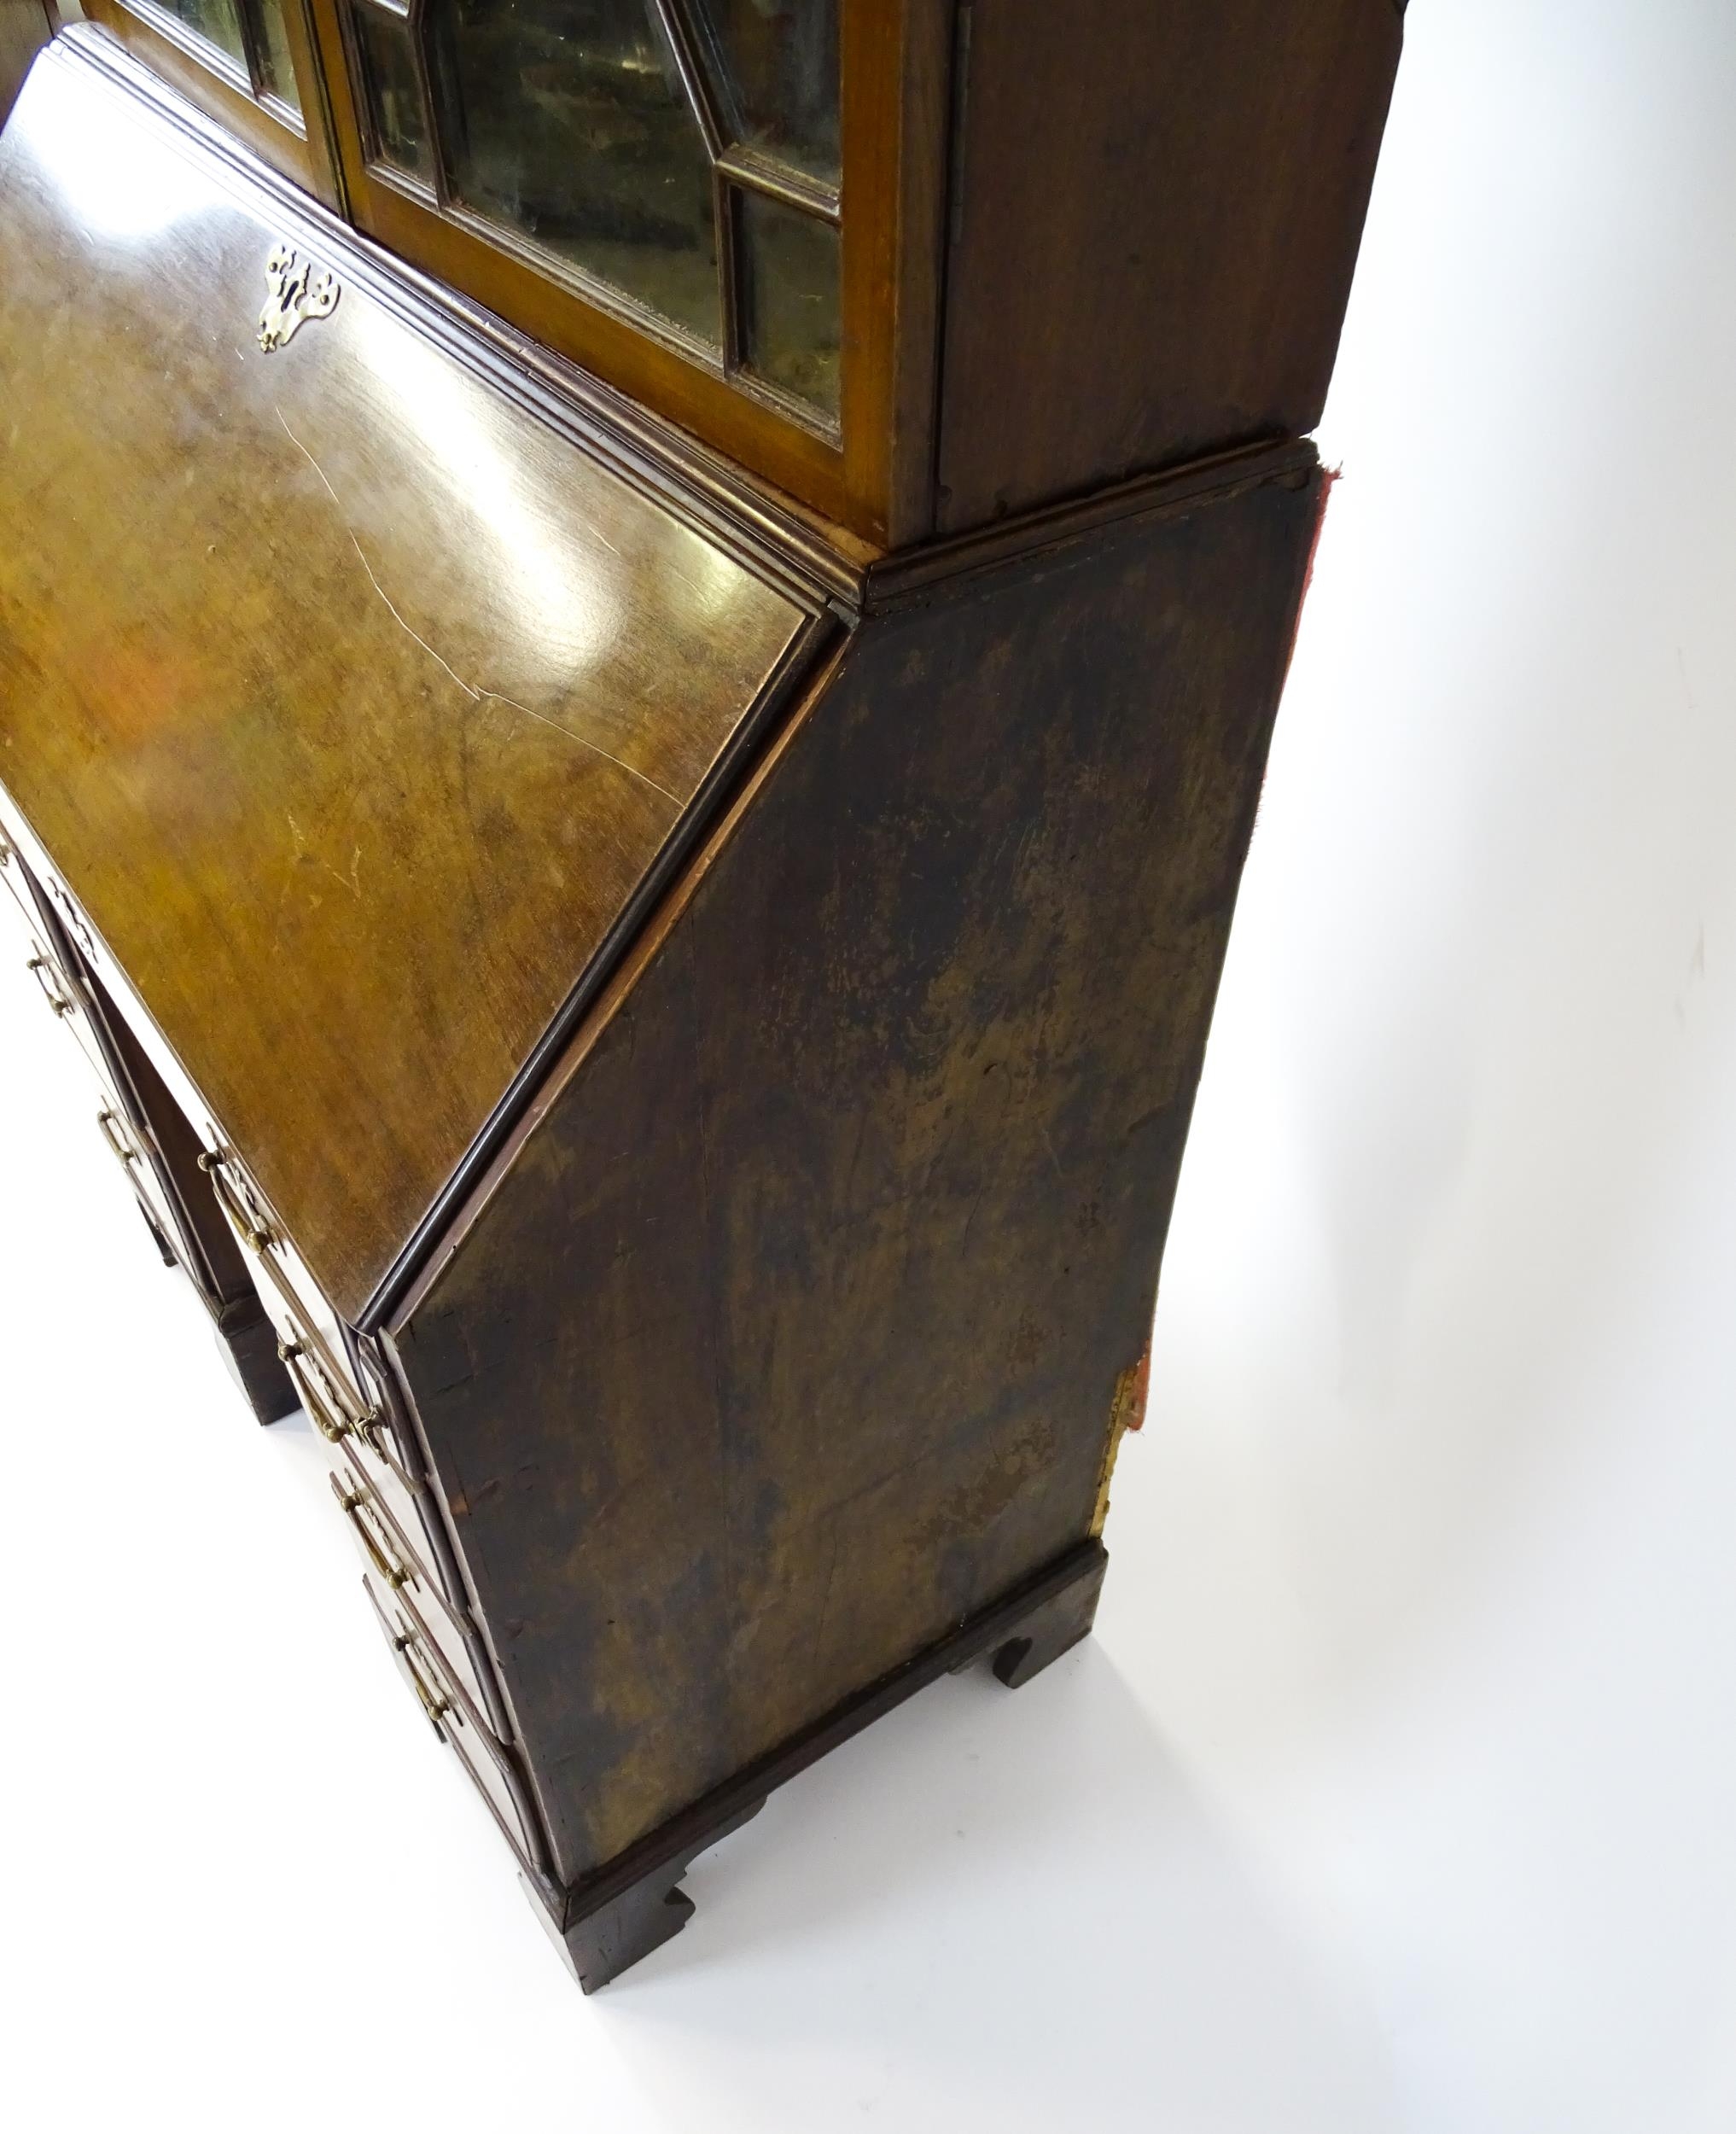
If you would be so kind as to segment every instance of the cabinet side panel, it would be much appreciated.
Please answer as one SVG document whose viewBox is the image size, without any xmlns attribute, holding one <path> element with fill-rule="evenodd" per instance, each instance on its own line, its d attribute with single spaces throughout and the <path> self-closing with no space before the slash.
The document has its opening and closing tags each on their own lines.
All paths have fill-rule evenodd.
<svg viewBox="0 0 1736 2134">
<path fill-rule="evenodd" d="M 964 0 L 964 88 L 959 99 L 947 272 L 937 525 L 956 533 L 1040 503 L 1250 440 L 1307 433 L 1319 419 L 1334 359 L 1401 44 L 1400 10 L 1385 0 Z"/>
<path fill-rule="evenodd" d="M 1117 1383 L 1145 1344 L 1165 1229 L 1317 504 L 1318 475 L 1305 468 L 866 625 L 621 1000 L 577 1040 L 568 1081 L 396 1337 L 566 1875 L 584 1873 L 949 1630 L 1091 1531 Z"/>
</svg>

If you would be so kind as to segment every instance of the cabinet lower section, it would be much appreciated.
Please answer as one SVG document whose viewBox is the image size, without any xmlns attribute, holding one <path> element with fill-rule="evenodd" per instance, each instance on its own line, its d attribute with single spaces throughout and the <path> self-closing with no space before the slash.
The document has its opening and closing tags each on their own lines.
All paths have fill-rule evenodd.
<svg viewBox="0 0 1736 2134">
<path fill-rule="evenodd" d="M 755 1762 L 593 1876 L 562 1894 L 556 1906 L 526 1877 L 527 1891 L 583 1991 L 591 1993 L 678 1933 L 696 1909 L 679 1886 L 695 1857 L 753 1819 L 771 1793 L 942 1675 L 987 1660 L 1004 1686 L 1019 1688 L 1086 1636 L 1092 1626 L 1108 1558 L 1100 1542 L 1083 1544 L 772 1753 Z"/>
<path fill-rule="evenodd" d="M 70 321 L 0 472 L 0 503 L 76 495 L 91 522 L 153 528 L 172 501 L 175 536 L 118 535 L 101 609 L 86 612 L 64 516 L 32 517 L 40 547 L 0 544 L 0 661 L 42 685 L 0 695 L 2 880 L 26 978 L 84 1050 L 99 1131 L 151 1249 L 194 1281 L 258 1418 L 306 1408 L 384 1647 L 440 1752 L 457 1757 L 587 1990 L 679 1928 L 685 1865 L 795 1772 L 941 1671 L 985 1655 L 1017 1685 L 1089 1628 L 1116 1440 L 1133 1419 L 1168 1221 L 1323 489 L 1311 446 L 1263 446 L 905 556 L 853 561 L 766 520 L 750 495 L 666 490 L 612 432 L 607 454 L 370 259 L 343 254 L 343 305 L 283 355 L 231 355 L 187 318 L 252 318 L 282 207 L 213 184 L 142 303 L 149 254 L 98 272 L 62 222 L 53 101 L 0 143 L 0 353 L 35 363 L 31 311 Z M 425 433 L 378 382 L 403 369 L 475 411 L 548 568 L 454 535 Z"/>
<path fill-rule="evenodd" d="M 533 1783 L 398 1387 L 376 1348 L 336 1322 L 289 1251 L 236 1157 L 199 1135 L 139 1047 L 79 944 L 80 920 L 70 900 L 57 901 L 9 841 L 0 843 L 1 918 L 46 1006 L 74 1037 L 94 1080 L 97 1128 L 135 1198 L 153 1249 L 199 1292 L 248 1408 L 265 1424 L 303 1409 L 328 1450 L 330 1496 L 359 1554 L 364 1600 L 402 1679 L 437 1740 L 455 1756 L 511 1851 L 538 1915 L 583 1991 L 591 1993 L 679 1933 L 695 1909 L 679 1886 L 694 1858 L 751 1819 L 770 1793 L 940 1676 L 987 1659 L 1003 1683 L 1020 1685 L 1090 1632 L 1107 1559 L 1100 1542 L 1090 1540 L 698 1800 L 597 1870 L 568 1885 L 556 1875 Z"/>
</svg>

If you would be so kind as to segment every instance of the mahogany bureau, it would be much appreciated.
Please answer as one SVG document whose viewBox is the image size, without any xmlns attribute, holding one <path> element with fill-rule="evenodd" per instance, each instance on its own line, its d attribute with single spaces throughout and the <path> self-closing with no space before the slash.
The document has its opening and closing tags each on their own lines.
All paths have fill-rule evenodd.
<svg viewBox="0 0 1736 2134">
<path fill-rule="evenodd" d="M 1017 1685 L 1090 1629 L 1117 1440 L 1139 1421 L 1161 1249 L 1324 486 L 1313 447 L 1401 40 L 1393 0 L 96 0 L 35 61 L 0 142 L 0 936 L 85 1054 L 98 1121 L 160 1256 L 194 1283 L 260 1422 L 303 1408 L 329 1447 L 332 1512 L 354 1535 L 369 1614 L 438 1738 L 466 1769 L 587 1991 L 678 1929 L 686 1863 L 800 1768 L 942 1671 L 983 1657 Z"/>
</svg>

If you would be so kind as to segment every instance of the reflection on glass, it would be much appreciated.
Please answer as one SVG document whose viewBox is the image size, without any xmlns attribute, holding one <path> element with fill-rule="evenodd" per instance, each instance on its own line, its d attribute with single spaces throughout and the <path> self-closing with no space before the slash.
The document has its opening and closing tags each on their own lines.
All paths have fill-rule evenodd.
<svg viewBox="0 0 1736 2134">
<path fill-rule="evenodd" d="M 437 122 L 453 200 L 519 231 L 715 346 L 720 322 L 709 160 L 660 26 L 646 0 L 432 0 L 430 16 Z"/>
<path fill-rule="evenodd" d="M 758 376 L 836 418 L 840 410 L 840 240 L 836 226 L 745 190 L 737 195 L 742 248 L 743 314 L 747 366 Z"/>
<path fill-rule="evenodd" d="M 282 0 L 257 0 L 259 35 L 260 90 L 274 95 L 299 111 L 300 105 L 285 27 Z"/>
<path fill-rule="evenodd" d="M 353 17 L 363 61 L 369 106 L 380 155 L 387 162 L 433 185 L 434 167 L 407 23 L 399 16 L 367 6 L 364 0 L 354 9 Z"/>
<path fill-rule="evenodd" d="M 245 67 L 246 61 L 245 47 L 236 0 L 161 0 L 169 11 L 189 28 Z"/>
<path fill-rule="evenodd" d="M 840 173 L 838 0 L 696 0 L 697 9 L 709 24 L 736 94 L 743 143 L 836 185 Z"/>
</svg>

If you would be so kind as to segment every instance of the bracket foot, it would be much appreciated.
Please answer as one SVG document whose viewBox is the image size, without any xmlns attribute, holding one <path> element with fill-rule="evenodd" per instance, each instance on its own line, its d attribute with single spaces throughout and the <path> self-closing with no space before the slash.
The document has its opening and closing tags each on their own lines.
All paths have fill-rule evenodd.
<svg viewBox="0 0 1736 2134">
<path fill-rule="evenodd" d="M 591 1994 L 676 1935 L 696 1910 L 694 1903 L 678 1886 L 696 1856 L 748 1822 L 766 1805 L 763 1795 L 686 1851 L 674 1855 L 568 1921 L 564 1928 L 556 1927 L 535 1890 L 521 1875 L 521 1880 L 584 1993 Z M 585 1902 L 582 1896 L 574 1900 L 575 1909 Z"/>
<path fill-rule="evenodd" d="M 1092 1629 L 1107 1561 L 1100 1556 L 1081 1578 L 1035 1607 L 1011 1635 L 993 1647 L 988 1656 L 995 1678 L 1009 1688 L 1021 1687 L 1084 1639 Z"/>
<path fill-rule="evenodd" d="M 256 1304 L 250 1317 L 225 1311 L 214 1327 L 221 1353 L 258 1423 L 268 1426 L 295 1412 L 300 1405 L 300 1396 L 277 1354 L 277 1331 Z"/>
</svg>

